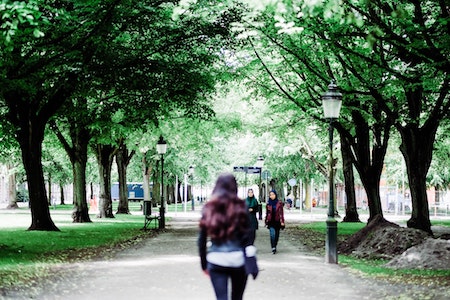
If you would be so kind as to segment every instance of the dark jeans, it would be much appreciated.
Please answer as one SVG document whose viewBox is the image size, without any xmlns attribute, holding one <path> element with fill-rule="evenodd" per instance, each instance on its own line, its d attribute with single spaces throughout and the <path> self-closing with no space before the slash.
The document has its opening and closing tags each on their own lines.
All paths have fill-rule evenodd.
<svg viewBox="0 0 450 300">
<path fill-rule="evenodd" d="M 214 288 L 217 300 L 228 300 L 228 282 L 231 278 L 231 300 L 242 300 L 247 280 L 247 277 L 244 266 L 237 268 L 223 267 L 208 263 L 208 267 L 210 278 Z"/>
<path fill-rule="evenodd" d="M 280 228 L 275 227 L 271 226 L 269 226 L 270 237 L 271 245 L 272 248 L 276 248 L 278 243 L 280 232 Z"/>
<path fill-rule="evenodd" d="M 252 229 L 251 229 L 249 233 L 249 242 L 252 246 L 253 245 L 256 238 L 256 230 Z"/>
</svg>

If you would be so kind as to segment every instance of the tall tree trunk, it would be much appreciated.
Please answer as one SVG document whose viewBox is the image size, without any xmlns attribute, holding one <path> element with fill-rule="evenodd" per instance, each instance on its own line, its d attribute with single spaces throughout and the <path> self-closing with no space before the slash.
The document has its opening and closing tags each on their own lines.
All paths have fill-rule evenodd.
<svg viewBox="0 0 450 300">
<path fill-rule="evenodd" d="M 122 160 L 123 159 L 119 153 L 116 156 L 116 161 L 118 173 L 119 187 L 119 201 L 117 210 L 116 214 L 129 214 L 128 197 L 127 175 L 126 174 L 127 171 L 125 166 Z"/>
<path fill-rule="evenodd" d="M 400 150 L 404 158 L 406 166 L 411 194 L 412 206 L 412 212 L 411 217 L 407 223 L 408 227 L 422 230 L 431 233 L 431 224 L 429 216 L 429 208 L 426 190 L 426 177 L 432 160 L 433 146 L 435 141 L 437 129 L 442 116 L 439 116 L 441 110 L 435 109 L 425 122 L 420 128 L 420 121 L 422 117 L 426 97 L 423 94 L 424 88 L 421 84 L 417 84 L 405 87 L 405 93 L 408 105 L 408 121 L 405 126 L 400 122 L 396 123 L 396 127 L 400 134 L 402 142 L 400 146 Z"/>
<path fill-rule="evenodd" d="M 52 175 L 48 174 L 48 178 L 47 182 L 48 186 L 47 190 L 48 196 L 48 204 L 49 206 L 53 205 L 52 193 L 52 189 L 51 184 L 52 186 L 51 176 Z"/>
<path fill-rule="evenodd" d="M 72 147 L 68 142 L 57 126 L 55 122 L 52 122 L 51 127 L 54 132 L 63 146 L 70 159 L 72 165 L 73 181 L 73 203 L 74 205 L 72 213 L 72 218 L 74 223 L 78 223 L 91 222 L 88 211 L 89 211 L 86 195 L 86 169 L 88 157 L 88 146 L 90 138 L 89 130 L 87 129 L 87 125 L 83 123 L 83 119 L 77 119 L 77 117 L 69 116 L 69 130 Z M 78 101 L 79 105 L 83 104 L 83 101 Z M 83 109 L 84 105 L 80 107 Z"/>
<path fill-rule="evenodd" d="M 341 137 L 341 143 L 348 145 L 343 151 L 347 152 L 342 154 L 352 159 L 352 163 L 356 168 L 366 192 L 368 200 L 369 214 L 369 222 L 377 216 L 384 218 L 382 209 L 380 193 L 379 189 L 381 176 L 390 135 L 390 131 L 393 125 L 392 119 L 382 117 L 381 111 L 375 104 L 370 108 L 377 121 L 370 126 L 368 122 L 360 112 L 356 110 L 352 112 L 352 118 L 355 130 L 354 136 L 347 130 L 345 130 L 338 122 L 336 125 Z M 367 111 L 369 107 L 362 107 L 360 110 Z M 354 184 L 351 188 L 354 189 Z"/>
<path fill-rule="evenodd" d="M 292 187 L 292 195 L 294 196 L 293 203 L 293 207 L 297 206 L 296 205 L 296 199 L 300 198 L 299 197 L 299 185 L 296 185 Z"/>
<path fill-rule="evenodd" d="M 166 186 L 167 194 L 167 203 L 169 204 L 173 204 L 174 202 L 175 197 L 174 194 L 175 196 L 175 191 L 174 186 L 170 185 L 168 185 Z"/>
<path fill-rule="evenodd" d="M 401 135 L 402 141 L 400 148 L 405 160 L 411 194 L 412 206 L 412 211 L 411 218 L 407 221 L 407 226 L 411 228 L 421 229 L 432 234 L 431 228 L 431 224 L 429 216 L 429 209 L 426 184 L 426 177 L 432 158 L 433 145 L 437 128 L 437 122 L 429 122 L 421 128 L 409 125 L 398 129 Z"/>
<path fill-rule="evenodd" d="M 122 141 L 116 154 L 116 162 L 118 170 L 119 188 L 119 201 L 117 213 L 120 214 L 129 214 L 128 198 L 127 179 L 127 168 L 130 162 L 132 157 L 133 157 L 135 153 L 134 149 L 130 154 L 126 146 Z"/>
<path fill-rule="evenodd" d="M 52 220 L 50 214 L 42 167 L 42 143 L 44 136 L 45 123 L 35 120 L 31 120 L 26 126 L 22 126 L 18 132 L 18 138 L 22 153 L 22 157 L 27 177 L 28 188 L 30 200 L 32 222 L 28 230 L 59 231 Z"/>
<path fill-rule="evenodd" d="M 341 136 L 341 147 L 343 170 L 345 185 L 346 200 L 345 215 L 343 222 L 361 222 L 357 211 L 356 200 L 356 196 L 354 186 L 355 186 L 354 177 L 353 167 L 351 155 L 351 149 L 349 144 L 345 138 Z"/>
<path fill-rule="evenodd" d="M 64 187 L 62 183 L 59 184 L 60 190 L 60 203 L 61 205 L 65 205 Z"/>
<path fill-rule="evenodd" d="M 115 218 L 112 210 L 111 183 L 111 172 L 113 160 L 115 154 L 117 150 L 117 147 L 110 145 L 105 145 L 97 144 L 96 149 L 96 154 L 99 171 L 100 186 L 99 205 L 99 211 L 98 218 Z"/>
<path fill-rule="evenodd" d="M 182 194 L 183 182 L 182 182 L 180 177 L 179 176 L 178 181 L 177 187 L 178 187 L 177 191 L 175 191 L 177 194 L 176 198 L 178 199 L 177 202 L 178 203 L 183 203 L 183 196 Z"/>
<path fill-rule="evenodd" d="M 73 186 L 74 186 L 73 195 L 73 199 L 74 207 L 72 213 L 72 218 L 74 223 L 92 222 L 88 213 L 89 209 L 87 202 L 86 191 L 86 175 L 87 153 L 87 144 L 86 146 L 86 159 L 84 159 L 84 154 L 79 153 L 78 155 L 75 155 L 73 165 L 73 177 L 74 181 Z"/>
<path fill-rule="evenodd" d="M 305 179 L 304 184 L 305 192 L 304 199 L 301 199 L 301 204 L 300 202 L 301 209 L 310 210 L 311 210 L 312 206 L 311 200 L 312 196 L 312 189 L 311 180 L 309 179 Z M 316 199 L 316 203 L 318 204 L 318 199 Z"/>
<path fill-rule="evenodd" d="M 89 193 L 90 191 L 90 197 L 88 198 L 93 199 L 94 197 L 94 191 L 93 184 L 91 181 L 90 183 L 89 187 L 90 185 L 90 189 Z"/>
<path fill-rule="evenodd" d="M 8 197 L 9 205 L 8 203 L 7 209 L 15 209 L 19 208 L 17 202 L 16 178 L 16 173 L 12 164 L 8 163 L 7 164 L 8 184 Z"/>
<path fill-rule="evenodd" d="M 88 222 L 92 222 L 89 215 L 89 208 L 86 195 L 87 195 L 86 190 L 86 172 L 88 156 L 88 146 L 91 136 L 86 124 L 81 120 L 71 122 L 70 129 L 70 134 L 72 142 L 72 148 L 71 155 L 74 183 L 73 197 L 74 195 L 74 206 L 72 216 L 73 222 L 79 223 Z"/>
</svg>

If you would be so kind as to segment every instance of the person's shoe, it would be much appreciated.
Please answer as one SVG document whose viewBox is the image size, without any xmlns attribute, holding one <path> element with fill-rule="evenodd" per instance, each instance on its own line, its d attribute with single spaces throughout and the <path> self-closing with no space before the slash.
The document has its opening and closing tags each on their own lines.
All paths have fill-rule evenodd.
<svg viewBox="0 0 450 300">
<path fill-rule="evenodd" d="M 276 248 L 272 248 L 272 253 L 275 254 L 276 254 Z"/>
</svg>

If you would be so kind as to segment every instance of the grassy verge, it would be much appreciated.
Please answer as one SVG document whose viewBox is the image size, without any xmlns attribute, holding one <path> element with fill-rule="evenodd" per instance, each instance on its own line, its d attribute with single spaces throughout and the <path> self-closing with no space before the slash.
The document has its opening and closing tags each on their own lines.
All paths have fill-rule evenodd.
<svg viewBox="0 0 450 300">
<path fill-rule="evenodd" d="M 142 215 L 118 215 L 110 219 L 98 219 L 91 215 L 92 223 L 72 223 L 71 214 L 71 205 L 65 208 L 56 206 L 57 213 L 52 214 L 52 219 L 61 232 L 27 231 L 31 218 L 28 210 L 22 209 L 13 213 L 0 213 L 0 289 L 10 287 L 18 284 L 22 285 L 32 284 L 33 279 L 49 276 L 51 272 L 51 268 L 62 262 L 74 260 L 86 260 L 98 257 L 107 258 L 112 255 L 116 250 L 128 247 L 150 234 L 155 234 L 151 231 L 142 231 L 144 221 Z"/>
<path fill-rule="evenodd" d="M 411 269 L 396 269 L 388 268 L 384 266 L 388 261 L 380 259 L 368 260 L 370 259 L 361 259 L 346 255 L 340 254 L 338 259 L 341 266 L 345 266 L 358 273 L 364 276 L 368 276 L 387 279 L 392 282 L 406 282 L 432 286 L 433 284 L 446 285 L 450 285 L 450 270 L 433 270 Z M 324 246 L 326 234 L 326 226 L 325 222 L 315 222 L 302 225 L 299 228 L 299 235 L 306 247 L 312 252 L 318 255 L 324 255 Z M 366 225 L 365 223 L 342 223 L 341 221 L 338 225 L 338 240 L 342 240 L 355 233 Z M 432 225 L 446 226 L 450 227 L 450 220 L 439 220 L 432 221 Z"/>
</svg>

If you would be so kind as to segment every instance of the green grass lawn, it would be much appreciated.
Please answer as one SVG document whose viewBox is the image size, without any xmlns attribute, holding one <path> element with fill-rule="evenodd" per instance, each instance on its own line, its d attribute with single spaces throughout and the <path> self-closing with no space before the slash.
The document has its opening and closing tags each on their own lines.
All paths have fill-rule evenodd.
<svg viewBox="0 0 450 300">
<path fill-rule="evenodd" d="M 27 229 L 31 223 L 31 216 L 28 208 L 22 208 L 13 212 L 9 211 L 0 211 L 0 288 L 17 283 L 23 283 L 36 276 L 41 277 L 46 275 L 50 267 L 56 263 L 72 259 L 89 259 L 103 251 L 110 251 L 115 248 L 127 245 L 132 241 L 136 241 L 140 238 L 151 233 L 143 231 L 144 219 L 142 215 L 115 215 L 115 218 L 99 219 L 94 215 L 90 215 L 93 223 L 72 223 L 72 205 L 50 208 L 52 220 L 61 231 L 28 231 Z M 154 227 L 155 223 L 150 224 Z"/>
</svg>

